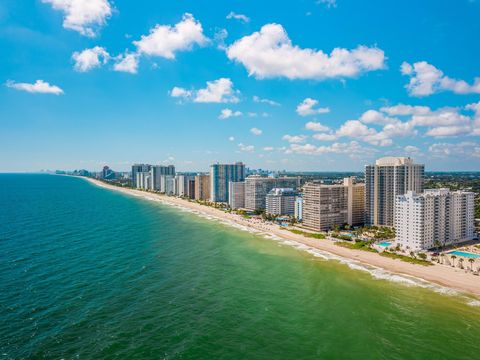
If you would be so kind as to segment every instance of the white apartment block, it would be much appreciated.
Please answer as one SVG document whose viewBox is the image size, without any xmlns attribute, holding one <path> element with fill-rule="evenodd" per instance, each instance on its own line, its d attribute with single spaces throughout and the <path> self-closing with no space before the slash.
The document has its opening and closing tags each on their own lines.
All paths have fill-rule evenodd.
<svg viewBox="0 0 480 360">
<path fill-rule="evenodd" d="M 471 240 L 475 237 L 474 216 L 474 192 L 452 191 L 444 189 L 429 189 L 420 195 L 410 190 L 405 194 L 396 197 L 395 216 L 396 241 L 402 248 L 415 251 L 429 249 L 439 246 L 451 245 Z"/>
<path fill-rule="evenodd" d="M 245 206 L 245 182 L 243 181 L 241 182 L 229 182 L 229 188 L 228 203 L 231 209 L 243 209 Z"/>
<path fill-rule="evenodd" d="M 266 199 L 266 213 L 272 215 L 294 215 L 295 211 L 295 201 L 297 193 L 294 189 L 290 188 L 274 188 L 267 194 Z"/>
<path fill-rule="evenodd" d="M 152 178 L 149 170 L 148 172 L 137 172 L 136 175 L 136 188 L 145 190 L 149 190 L 152 189 Z"/>
<path fill-rule="evenodd" d="M 297 196 L 295 200 L 295 207 L 294 214 L 295 218 L 299 221 L 302 221 L 303 219 L 303 197 L 301 196 Z"/>
</svg>

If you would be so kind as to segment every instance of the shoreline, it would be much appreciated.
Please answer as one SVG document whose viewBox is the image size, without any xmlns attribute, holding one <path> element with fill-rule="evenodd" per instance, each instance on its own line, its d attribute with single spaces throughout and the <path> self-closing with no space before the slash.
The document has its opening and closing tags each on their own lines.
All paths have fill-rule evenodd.
<svg viewBox="0 0 480 360">
<path fill-rule="evenodd" d="M 173 206 L 184 208 L 228 223 L 232 226 L 236 225 L 270 237 L 280 239 L 287 243 L 294 242 L 293 246 L 305 250 L 314 249 L 332 256 L 320 256 L 345 263 L 351 268 L 356 268 L 355 263 L 373 268 L 373 270 L 382 270 L 389 273 L 393 276 L 397 275 L 405 277 L 405 281 L 398 281 L 405 283 L 420 281 L 417 285 L 434 289 L 435 286 L 445 288 L 438 292 L 445 292 L 449 290 L 480 298 L 480 279 L 460 269 L 437 264 L 428 267 L 383 257 L 375 253 L 350 249 L 335 245 L 333 241 L 327 239 L 321 240 L 309 238 L 281 229 L 278 225 L 265 223 L 251 219 L 245 219 L 238 215 L 224 212 L 224 211 L 179 198 L 127 188 L 110 185 L 95 179 L 84 177 L 80 177 L 99 187 L 139 197 L 149 198 Z M 346 261 L 352 261 L 351 267 Z M 370 272 L 373 277 L 382 278 L 377 276 Z"/>
</svg>

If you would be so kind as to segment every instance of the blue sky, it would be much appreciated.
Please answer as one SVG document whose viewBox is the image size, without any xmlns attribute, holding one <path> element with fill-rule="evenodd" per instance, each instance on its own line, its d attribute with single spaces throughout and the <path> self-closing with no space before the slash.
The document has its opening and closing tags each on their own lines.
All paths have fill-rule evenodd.
<svg viewBox="0 0 480 360">
<path fill-rule="evenodd" d="M 19 0 L 3 0 L 0 5 L 0 171 L 33 171 L 41 169 L 98 169 L 105 163 L 118 170 L 126 170 L 134 162 L 173 163 L 181 170 L 206 170 L 212 162 L 243 161 L 252 168 L 322 171 L 362 170 L 364 165 L 384 155 L 411 156 L 430 170 L 480 170 L 480 2 L 471 0 L 404 2 L 336 0 L 268 1 L 239 0 L 235 1 Z"/>
</svg>

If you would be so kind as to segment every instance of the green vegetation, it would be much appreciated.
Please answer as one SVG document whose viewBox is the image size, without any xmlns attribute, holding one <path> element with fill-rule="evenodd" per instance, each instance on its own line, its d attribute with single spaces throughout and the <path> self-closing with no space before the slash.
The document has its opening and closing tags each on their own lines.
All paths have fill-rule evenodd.
<svg viewBox="0 0 480 360">
<path fill-rule="evenodd" d="M 336 236 L 336 238 L 346 241 L 351 241 L 353 240 L 352 237 L 345 235 L 340 235 Z"/>
<path fill-rule="evenodd" d="M 419 259 L 412 256 L 413 257 L 406 256 L 387 251 L 384 251 L 378 255 L 394 259 L 398 259 L 405 262 L 426 266 L 430 266 L 434 264 L 430 262 L 423 259 Z"/>
<path fill-rule="evenodd" d="M 377 253 L 377 251 L 369 246 L 373 243 L 370 241 L 357 241 L 353 243 L 347 242 L 335 242 L 336 245 L 347 248 L 356 250 L 360 250 L 372 252 Z"/>
<path fill-rule="evenodd" d="M 395 237 L 395 229 L 391 227 L 366 226 L 357 230 L 358 235 L 362 234 L 373 238 L 377 240 L 386 239 L 394 239 Z"/>
<path fill-rule="evenodd" d="M 302 235 L 309 238 L 321 239 L 325 239 L 327 237 L 323 234 L 319 233 L 312 233 L 306 232 L 296 229 L 285 229 L 293 233 L 298 235 Z"/>
</svg>

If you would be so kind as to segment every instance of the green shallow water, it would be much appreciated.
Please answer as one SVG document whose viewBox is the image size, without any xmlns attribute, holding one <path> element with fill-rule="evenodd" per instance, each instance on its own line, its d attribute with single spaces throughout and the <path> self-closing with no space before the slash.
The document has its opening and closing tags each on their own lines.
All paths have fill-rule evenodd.
<svg viewBox="0 0 480 360">
<path fill-rule="evenodd" d="M 430 290 L 372 278 L 367 272 L 353 270 L 335 261 L 326 261 L 282 244 L 157 203 L 99 188 L 81 179 L 46 175 L 0 175 L 0 359 L 327 359 L 480 359 L 480 308 L 467 305 L 465 298 L 438 294 Z"/>
</svg>

